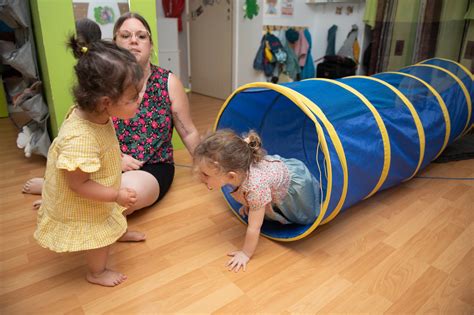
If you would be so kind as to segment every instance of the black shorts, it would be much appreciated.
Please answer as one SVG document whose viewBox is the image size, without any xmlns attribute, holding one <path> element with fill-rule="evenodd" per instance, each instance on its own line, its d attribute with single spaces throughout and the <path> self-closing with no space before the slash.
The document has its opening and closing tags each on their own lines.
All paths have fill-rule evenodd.
<svg viewBox="0 0 474 315">
<path fill-rule="evenodd" d="M 175 172 L 175 168 L 174 164 L 168 163 L 155 163 L 153 164 L 144 164 L 140 170 L 147 172 L 154 176 L 158 182 L 160 190 L 159 195 L 155 202 L 155 203 L 163 198 L 168 191 L 173 181 Z"/>
</svg>

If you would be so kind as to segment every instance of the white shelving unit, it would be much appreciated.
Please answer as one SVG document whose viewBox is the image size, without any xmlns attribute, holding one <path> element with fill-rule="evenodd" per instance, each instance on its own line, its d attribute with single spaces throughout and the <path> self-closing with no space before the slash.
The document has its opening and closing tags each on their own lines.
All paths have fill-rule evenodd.
<svg viewBox="0 0 474 315">
<path fill-rule="evenodd" d="M 158 51 L 159 65 L 164 68 L 172 71 L 176 76 L 181 77 L 180 68 L 180 52 L 178 44 L 178 33 L 177 18 L 159 18 L 157 22 L 158 46 Z"/>
</svg>

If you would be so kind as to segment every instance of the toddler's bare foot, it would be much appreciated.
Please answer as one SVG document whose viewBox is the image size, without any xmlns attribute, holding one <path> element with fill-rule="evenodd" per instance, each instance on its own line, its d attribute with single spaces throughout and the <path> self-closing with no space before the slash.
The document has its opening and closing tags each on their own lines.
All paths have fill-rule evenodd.
<svg viewBox="0 0 474 315">
<path fill-rule="evenodd" d="M 42 203 L 42 199 L 40 199 L 33 202 L 33 210 L 38 210 L 40 207 Z"/>
<path fill-rule="evenodd" d="M 144 233 L 136 231 L 128 231 L 117 240 L 120 242 L 138 242 L 143 241 L 146 239 L 146 235 Z"/>
<path fill-rule="evenodd" d="M 42 178 L 32 178 L 25 183 L 23 187 L 22 192 L 28 194 L 34 194 L 39 195 L 41 194 L 44 181 L 44 179 Z"/>
<path fill-rule="evenodd" d="M 106 269 L 105 270 L 99 273 L 94 274 L 90 272 L 87 273 L 86 278 L 90 283 L 97 284 L 104 286 L 112 287 L 117 285 L 121 283 L 127 279 L 127 276 L 121 273 L 112 270 Z"/>
</svg>

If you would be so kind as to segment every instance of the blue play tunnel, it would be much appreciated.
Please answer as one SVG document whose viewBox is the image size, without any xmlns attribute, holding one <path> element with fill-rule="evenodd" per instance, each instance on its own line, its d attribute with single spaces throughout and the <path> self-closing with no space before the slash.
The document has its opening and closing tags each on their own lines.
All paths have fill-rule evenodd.
<svg viewBox="0 0 474 315">
<path fill-rule="evenodd" d="M 237 89 L 225 102 L 216 120 L 215 129 L 231 128 L 238 133 L 245 133 L 252 129 L 258 132 L 268 153 L 302 160 L 321 184 L 321 206 L 316 220 L 309 225 L 283 224 L 265 220 L 261 234 L 276 240 L 291 241 L 305 237 L 320 225 L 326 223 L 355 203 L 376 193 L 410 179 L 440 154 L 447 145 L 473 128 L 472 101 L 474 94 L 473 76 L 464 66 L 449 60 L 436 58 L 393 72 L 380 73 L 372 76 L 354 76 L 337 80 L 313 79 L 279 85 L 263 82 L 248 84 Z M 233 212 L 244 222 L 237 212 L 240 206 L 224 187 L 223 193 Z"/>
</svg>

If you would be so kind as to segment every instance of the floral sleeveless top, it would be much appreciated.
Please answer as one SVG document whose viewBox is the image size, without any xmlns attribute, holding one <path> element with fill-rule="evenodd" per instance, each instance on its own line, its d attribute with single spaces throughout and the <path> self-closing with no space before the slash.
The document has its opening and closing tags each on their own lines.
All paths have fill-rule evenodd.
<svg viewBox="0 0 474 315">
<path fill-rule="evenodd" d="M 134 118 L 125 120 L 116 118 L 112 118 L 119 143 L 122 152 L 148 164 L 153 164 L 161 162 L 173 163 L 173 149 L 171 140 L 173 131 L 173 126 L 170 97 L 168 91 L 168 80 L 170 71 L 164 69 L 157 66 L 151 65 L 151 73 L 140 105 Z"/>
</svg>

